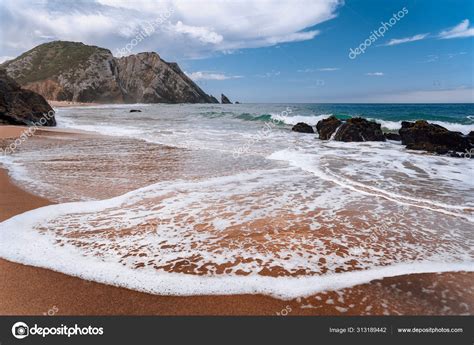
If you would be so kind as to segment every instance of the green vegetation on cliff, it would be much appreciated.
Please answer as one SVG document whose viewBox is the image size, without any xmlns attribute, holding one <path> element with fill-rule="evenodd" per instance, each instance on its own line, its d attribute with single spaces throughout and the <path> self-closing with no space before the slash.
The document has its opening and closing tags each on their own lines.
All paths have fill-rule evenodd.
<svg viewBox="0 0 474 345">
<path fill-rule="evenodd" d="M 109 50 L 95 46 L 90 46 L 79 42 L 57 41 L 42 44 L 24 53 L 15 59 L 5 62 L 1 67 L 6 68 L 22 60 L 26 61 L 22 64 L 22 70 L 13 71 L 15 80 L 21 84 L 43 80 L 50 78 L 75 69 L 80 67 L 87 62 L 91 55 L 96 52 L 109 53 Z"/>
</svg>

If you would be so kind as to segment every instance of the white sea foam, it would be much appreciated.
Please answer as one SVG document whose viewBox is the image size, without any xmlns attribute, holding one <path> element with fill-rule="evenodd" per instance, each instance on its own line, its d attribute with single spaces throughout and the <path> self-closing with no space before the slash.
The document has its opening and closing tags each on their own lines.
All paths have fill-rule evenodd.
<svg viewBox="0 0 474 345">
<path fill-rule="evenodd" d="M 471 239 L 464 231 L 469 227 L 466 223 L 455 218 L 437 222 L 436 241 L 426 242 L 426 238 L 433 237 L 433 218 L 436 214 L 428 210 L 416 211 L 407 219 L 393 211 L 393 220 L 386 220 L 393 240 L 386 243 L 354 242 L 354 238 L 362 238 L 372 231 L 370 226 L 377 227 L 377 220 L 372 220 L 368 229 L 356 225 L 368 215 L 360 214 L 353 219 L 344 216 L 343 211 L 354 207 L 357 194 L 335 187 L 291 168 L 260 171 L 192 182 L 180 181 L 155 184 L 109 200 L 54 205 L 31 211 L 0 223 L 0 257 L 16 262 L 47 268 L 86 279 L 158 294 L 174 295 L 260 293 L 285 298 L 308 295 L 322 290 L 347 287 L 390 276 L 413 273 L 472 270 Z M 279 267 L 291 273 L 302 270 L 309 273 L 297 278 L 288 276 L 273 278 L 257 274 L 264 267 Z M 165 271 L 168 266 L 187 265 L 195 274 L 206 267 L 207 272 L 200 276 Z M 300 190 L 300 183 L 306 179 L 315 187 L 310 190 Z M 356 260 L 358 272 L 337 273 L 340 269 L 346 272 Z M 326 234 L 317 230 L 331 229 L 335 223 L 343 227 Z M 411 227 L 405 224 L 409 219 L 418 230 L 414 234 Z M 214 270 L 220 265 L 228 266 L 225 273 Z M 264 220 L 266 226 L 251 225 L 258 220 Z M 349 249 L 336 253 L 333 245 Z M 411 233 L 413 241 L 405 239 L 407 231 Z M 247 272 L 248 276 L 238 276 L 238 271 Z M 151 223 L 157 224 L 151 229 L 145 225 Z M 265 241 L 255 239 L 264 235 Z M 326 259 L 322 268 L 320 258 Z"/>
<path fill-rule="evenodd" d="M 0 237 L 4 240 L 8 240 L 8 245 L 0 246 L 0 255 L 6 259 L 24 264 L 47 268 L 84 279 L 155 294 L 166 295 L 218 295 L 241 294 L 264 294 L 284 299 L 288 299 L 308 296 L 322 291 L 341 289 L 387 277 L 419 273 L 466 271 L 470 272 L 474 271 L 474 261 L 458 262 L 442 262 L 424 261 L 408 264 L 398 264 L 382 267 L 376 267 L 366 270 L 324 275 L 323 276 L 287 277 L 274 278 L 256 275 L 244 276 L 199 276 L 175 273 L 162 273 L 151 270 L 131 270 L 127 267 L 106 259 L 100 259 L 83 256 L 80 251 L 65 247 L 59 247 L 51 248 L 51 243 L 36 233 L 26 230 L 21 231 L 17 236 L 10 232 L 10 239 L 4 234 L 12 227 L 19 229 L 27 229 L 34 225 L 30 222 L 45 217 L 39 213 L 50 211 L 43 208 L 34 214 L 28 214 L 29 222 L 23 218 L 16 218 L 7 223 L 3 223 Z"/>
<path fill-rule="evenodd" d="M 230 175 L 194 180 L 184 175 L 107 200 L 53 205 L 17 216 L 0 224 L 0 257 L 13 261 L 51 269 L 86 279 L 153 293 L 174 295 L 260 293 L 285 298 L 304 296 L 320 291 L 347 287 L 390 276 L 417 273 L 472 270 L 474 260 L 472 227 L 474 202 L 473 160 L 409 153 L 399 144 L 391 142 L 344 143 L 333 141 L 323 142 L 279 128 L 258 140 L 254 140 L 263 125 L 258 121 L 237 121 L 223 117 L 216 119 L 186 117 L 172 113 L 179 107 L 158 106 L 160 117 L 147 117 L 142 113 L 141 121 L 131 121 L 126 113 L 113 105 L 91 112 L 85 109 L 58 110 L 58 123 L 62 126 L 198 150 L 189 157 L 195 157 L 207 150 L 227 151 L 252 142 L 249 153 L 258 156 L 229 162 L 213 152 L 207 162 L 210 170 L 222 165 L 228 167 L 219 171 Z M 44 183 L 43 189 L 60 190 L 64 181 L 53 174 L 65 173 L 48 167 L 61 164 L 61 158 L 48 151 L 40 157 L 26 149 L 13 156 L 1 158 L 14 178 L 28 184 Z M 286 117 L 286 124 L 305 122 L 313 125 L 330 115 L 299 116 Z M 169 156 L 170 161 L 185 169 L 195 169 L 195 162 Z M 120 140 L 121 148 L 109 155 L 123 155 L 124 150 L 134 150 L 133 141 Z M 48 178 L 40 181 L 30 179 L 32 169 L 47 170 Z M 285 273 L 276 279 L 260 273 L 275 267 Z M 386 240 L 369 241 L 370 236 L 379 234 L 382 227 Z M 141 164 L 139 160 L 112 167 L 128 173 L 127 164 Z M 100 169 L 111 169 L 104 164 Z M 94 149 L 92 144 L 84 149 Z"/>
<path fill-rule="evenodd" d="M 277 120 L 283 121 L 285 123 L 289 125 L 294 125 L 300 122 L 302 122 L 307 123 L 307 124 L 312 126 L 316 125 L 319 121 L 328 117 L 332 115 L 333 114 L 325 114 L 309 116 L 303 115 L 297 115 L 283 116 L 280 114 L 270 114 L 272 115 L 272 119 Z"/>
<path fill-rule="evenodd" d="M 282 150 L 272 154 L 267 158 L 286 161 L 291 165 L 312 173 L 316 176 L 361 194 L 381 197 L 397 203 L 423 208 L 442 213 L 464 218 L 474 223 L 474 216 L 469 205 L 462 205 L 450 204 L 426 198 L 421 198 L 393 192 L 386 188 L 385 189 L 377 187 L 372 183 L 361 183 L 334 171 L 323 164 L 321 154 L 307 153 L 289 150 Z M 403 154 L 398 150 L 393 151 L 388 148 L 377 150 L 377 146 L 386 144 L 369 143 L 369 151 L 359 144 L 357 148 L 356 159 L 351 159 L 350 149 L 355 147 L 344 142 L 343 152 L 337 149 L 341 149 L 340 143 L 331 143 L 331 155 L 339 156 L 350 162 L 348 175 L 361 175 L 369 173 L 368 168 L 372 168 L 369 171 L 382 181 L 384 176 L 381 170 L 391 170 L 398 169 L 401 173 L 414 175 L 404 165 L 392 164 L 403 160 Z M 453 168 L 453 162 L 440 163 L 447 158 L 441 157 L 435 166 L 429 161 L 429 157 L 413 157 L 409 159 L 411 164 L 418 162 L 418 170 L 428 174 L 432 170 L 436 170 L 430 174 L 435 178 L 446 178 L 448 183 L 458 181 L 455 188 L 459 189 L 462 185 L 468 191 L 474 190 L 474 182 L 471 177 L 471 170 L 474 166 L 470 161 L 462 161 L 456 160 Z M 361 149 L 367 153 L 361 154 Z M 357 167 L 363 168 L 357 172 Z M 455 173 L 450 172 L 454 167 Z"/>
<path fill-rule="evenodd" d="M 464 124 L 447 122 L 439 121 L 432 121 L 430 120 L 427 122 L 439 125 L 447 129 L 452 131 L 456 131 L 460 132 L 467 135 L 470 131 L 474 131 L 474 124 Z M 385 128 L 391 130 L 400 130 L 402 121 L 388 121 L 375 118 L 371 118 L 370 120 L 373 120 L 381 124 L 382 128 Z"/>
</svg>

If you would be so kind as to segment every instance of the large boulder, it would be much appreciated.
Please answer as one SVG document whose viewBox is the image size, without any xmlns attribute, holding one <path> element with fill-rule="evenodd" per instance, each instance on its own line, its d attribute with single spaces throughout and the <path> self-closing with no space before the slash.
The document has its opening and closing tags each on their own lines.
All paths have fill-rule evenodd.
<svg viewBox="0 0 474 345">
<path fill-rule="evenodd" d="M 292 131 L 303 133 L 314 133 L 314 132 L 313 128 L 309 125 L 305 123 L 301 122 L 298 123 L 292 127 Z"/>
<path fill-rule="evenodd" d="M 468 137 L 459 132 L 450 131 L 442 126 L 435 124 L 431 124 L 424 120 L 419 120 L 415 122 L 402 122 L 402 126 L 399 132 L 402 140 L 402 144 L 406 145 L 408 149 L 421 150 L 443 154 L 449 151 L 465 152 L 471 148 L 471 145 Z"/>
<path fill-rule="evenodd" d="M 400 141 L 401 141 L 401 136 L 399 134 L 395 133 L 387 132 L 388 133 L 384 133 L 384 135 L 387 140 Z"/>
<path fill-rule="evenodd" d="M 330 117 L 319 121 L 316 126 L 317 132 L 318 130 L 319 138 L 322 140 L 329 140 L 338 127 L 342 124 L 342 122 L 334 116 L 330 116 Z"/>
<path fill-rule="evenodd" d="M 467 136 L 468 139 L 473 146 L 474 144 L 474 131 L 470 131 Z"/>
<path fill-rule="evenodd" d="M 8 76 L 5 70 L 0 69 L 0 124 L 21 125 L 55 126 L 56 123 L 53 110 L 44 98 L 40 95 L 32 91 L 21 88 L 13 79 Z"/>
<path fill-rule="evenodd" d="M 386 141 L 385 137 L 381 129 L 381 125 L 373 121 L 369 121 L 365 119 L 359 117 L 357 118 L 352 118 L 343 123 L 337 131 L 334 138 L 336 141 L 351 142 L 376 141 Z"/>
</svg>

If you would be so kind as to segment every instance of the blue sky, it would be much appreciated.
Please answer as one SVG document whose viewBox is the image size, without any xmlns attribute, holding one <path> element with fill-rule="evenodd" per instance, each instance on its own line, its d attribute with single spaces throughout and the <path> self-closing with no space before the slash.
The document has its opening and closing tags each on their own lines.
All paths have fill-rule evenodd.
<svg viewBox="0 0 474 345">
<path fill-rule="evenodd" d="M 0 57 L 5 60 L 44 42 L 58 39 L 80 41 L 109 48 L 115 55 L 135 53 L 143 51 L 157 51 L 166 61 L 175 61 L 207 92 L 218 96 L 222 91 L 234 101 L 249 102 L 474 102 L 473 76 L 474 1 L 470 0 L 386 0 L 312 0 L 277 1 L 265 0 L 210 1 L 178 0 L 154 1 L 101 0 L 77 2 L 6 0 L 0 4 Z M 157 29 L 137 42 L 136 35 L 152 21 Z M 365 42 L 365 51 L 351 59 L 348 54 Z"/>
</svg>

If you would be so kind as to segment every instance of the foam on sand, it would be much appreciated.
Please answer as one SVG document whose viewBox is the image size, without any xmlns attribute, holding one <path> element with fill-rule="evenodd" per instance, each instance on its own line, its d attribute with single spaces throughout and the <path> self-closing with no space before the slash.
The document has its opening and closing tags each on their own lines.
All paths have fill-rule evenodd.
<svg viewBox="0 0 474 345">
<path fill-rule="evenodd" d="M 310 295 L 322 290 L 343 288 L 385 277 L 415 273 L 473 270 L 473 262 L 471 225 L 462 218 L 451 216 L 440 219 L 434 211 L 412 207 L 402 209 L 388 201 L 381 200 L 373 206 L 363 199 L 359 207 L 354 201 L 361 200 L 359 194 L 317 179 L 300 169 L 288 168 L 261 171 L 189 182 L 179 181 L 155 184 L 108 200 L 51 205 L 16 216 L 0 224 L 0 257 L 11 261 L 46 268 L 98 282 L 164 295 L 228 294 L 259 293 L 284 298 Z M 360 207 L 390 207 L 392 218 L 386 219 L 368 218 L 373 211 L 361 212 Z M 301 191 L 300 183 L 309 179 L 315 188 Z M 370 235 L 378 233 L 379 240 L 371 241 Z"/>
<path fill-rule="evenodd" d="M 321 155 L 317 155 L 305 152 L 288 150 L 282 150 L 272 154 L 267 158 L 286 161 L 291 165 L 313 174 L 319 178 L 326 180 L 358 193 L 368 195 L 382 197 L 388 200 L 398 203 L 427 209 L 451 215 L 462 217 L 474 222 L 474 217 L 472 207 L 459 205 L 453 205 L 426 198 L 421 198 L 393 192 L 389 190 L 380 188 L 368 183 L 361 183 L 334 171 L 328 165 L 320 162 L 325 160 Z M 381 174 L 380 170 L 390 168 L 390 150 L 385 149 L 382 153 L 373 157 L 372 162 L 377 159 L 378 173 Z M 458 161 L 460 169 L 458 179 L 464 177 L 465 181 L 461 180 L 459 181 L 472 186 L 473 182 L 469 177 L 469 169 L 473 165 L 469 162 Z M 351 169 L 355 167 L 368 167 L 367 156 L 370 160 L 369 151 L 365 159 L 359 156 L 359 165 L 350 160 L 350 145 L 344 145 L 344 152 L 339 153 L 352 164 Z M 429 162 L 423 157 L 421 165 L 428 165 L 425 169 L 428 171 Z M 333 154 L 337 156 L 338 152 L 337 147 L 333 147 Z M 397 157 L 396 161 L 400 160 L 400 152 L 396 151 Z M 376 149 L 376 143 L 371 148 L 372 154 Z M 359 175 L 357 171 L 352 171 L 350 175 Z M 449 176 L 449 172 L 445 171 L 443 176 Z M 438 169 L 443 169 L 442 165 L 438 163 Z M 414 156 L 409 158 L 413 161 L 417 160 Z M 383 176 L 378 175 L 379 180 L 383 180 Z M 359 152 L 361 147 L 356 147 Z M 375 169 L 371 169 L 376 175 Z M 402 169 L 403 173 L 407 169 Z M 360 174 L 367 173 L 361 171 Z M 361 164 L 361 159 L 364 164 Z M 374 164 L 370 167 L 373 168 Z"/>
</svg>

